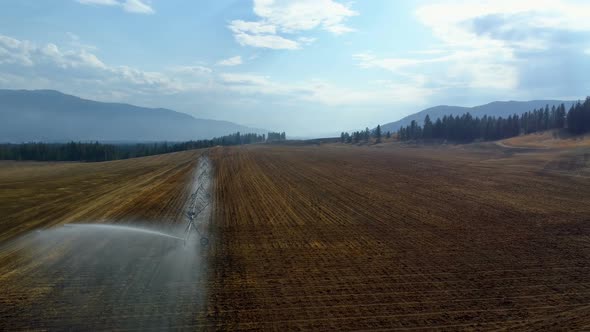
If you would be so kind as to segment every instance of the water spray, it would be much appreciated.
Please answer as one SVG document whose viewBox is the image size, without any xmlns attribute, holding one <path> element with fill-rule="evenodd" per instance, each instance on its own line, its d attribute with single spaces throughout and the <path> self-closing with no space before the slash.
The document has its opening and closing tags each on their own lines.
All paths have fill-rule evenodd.
<svg viewBox="0 0 590 332">
<path fill-rule="evenodd" d="M 148 235 L 152 235 L 170 238 L 180 240 L 184 240 L 183 238 L 175 236 L 165 233 L 153 230 L 146 229 L 144 228 L 134 227 L 123 225 L 99 224 L 91 224 L 74 223 L 70 224 L 66 224 L 62 227 L 71 228 L 92 228 L 102 230 L 121 231 L 125 231 L 141 233 Z"/>
<path fill-rule="evenodd" d="M 198 226 L 200 222 L 198 218 L 210 205 L 211 201 L 209 176 L 209 162 L 207 157 L 204 153 L 200 159 L 197 181 L 198 185 L 197 189 L 191 194 L 186 212 L 187 224 L 182 237 L 176 236 L 153 230 L 143 228 L 121 225 L 89 224 L 67 224 L 62 226 L 69 228 L 92 228 L 106 230 L 131 231 L 145 234 L 165 237 L 183 241 L 185 246 L 194 230 L 200 238 L 200 244 L 206 247 L 209 243 L 209 239 L 201 231 Z"/>
</svg>

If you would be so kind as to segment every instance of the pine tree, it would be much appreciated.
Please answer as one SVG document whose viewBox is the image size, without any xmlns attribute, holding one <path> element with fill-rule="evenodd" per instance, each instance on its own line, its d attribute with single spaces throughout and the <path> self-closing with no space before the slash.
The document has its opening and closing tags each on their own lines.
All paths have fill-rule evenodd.
<svg viewBox="0 0 590 332">
<path fill-rule="evenodd" d="M 424 120 L 423 138 L 425 139 L 429 139 L 433 138 L 433 124 L 428 114 L 427 114 Z"/>
</svg>

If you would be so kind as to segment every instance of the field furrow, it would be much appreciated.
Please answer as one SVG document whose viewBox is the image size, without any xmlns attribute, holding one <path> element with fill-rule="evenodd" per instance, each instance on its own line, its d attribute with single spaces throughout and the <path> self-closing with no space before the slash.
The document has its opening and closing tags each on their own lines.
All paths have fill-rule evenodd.
<svg viewBox="0 0 590 332">
<path fill-rule="evenodd" d="M 252 146 L 248 147 L 215 149 L 212 153 L 216 171 L 216 241 L 213 254 L 208 316 L 212 325 L 218 329 L 331 330 L 442 329 L 553 329 L 557 320 L 570 329 L 590 324 L 590 281 L 587 264 L 590 253 L 590 205 L 588 180 L 544 171 L 540 155 L 512 156 L 457 149 L 379 149 L 332 146 Z"/>
</svg>

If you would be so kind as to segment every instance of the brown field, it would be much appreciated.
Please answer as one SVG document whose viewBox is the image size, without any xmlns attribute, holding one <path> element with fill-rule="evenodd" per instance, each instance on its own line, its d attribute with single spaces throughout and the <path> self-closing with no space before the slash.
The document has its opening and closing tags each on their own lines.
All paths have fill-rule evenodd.
<svg viewBox="0 0 590 332">
<path fill-rule="evenodd" d="M 458 330 L 546 330 L 590 330 L 590 152 L 583 149 L 513 149 L 489 143 L 466 146 L 415 147 L 388 143 L 376 146 L 344 146 L 339 144 L 274 146 L 258 145 L 212 149 L 209 154 L 215 168 L 214 211 L 210 249 L 202 251 L 195 246 L 179 247 L 175 241 L 94 231 L 85 232 L 57 226 L 70 222 L 130 223 L 178 225 L 200 151 L 97 164 L 55 163 L 0 163 L 0 330 L 52 330 L 68 328 L 79 330 L 161 330 L 165 329 L 208 330 Z M 52 228 L 38 234 L 27 232 L 42 228 Z"/>
<path fill-rule="evenodd" d="M 590 177 L 572 176 L 552 165 L 552 161 L 565 157 L 548 152 L 517 153 L 509 149 L 460 147 L 443 148 L 349 147 L 335 145 L 316 147 L 249 147 L 217 149 L 213 154 L 217 178 L 215 230 L 217 241 L 213 253 L 208 315 L 211 323 L 219 329 L 325 330 L 464 329 L 589 330 L 590 325 Z"/>
<path fill-rule="evenodd" d="M 145 221 L 165 219 L 175 221 L 185 202 L 187 193 L 185 189 L 194 170 L 199 152 L 187 152 L 159 156 L 101 163 L 49 163 L 27 162 L 0 162 L 0 239 L 0 243 L 31 230 L 73 222 L 127 221 L 140 220 Z"/>
<path fill-rule="evenodd" d="M 185 224 L 180 219 L 186 202 L 200 151 L 194 151 L 146 158 L 100 163 L 21 163 L 7 162 L 0 165 L 0 331 L 41 330 L 108 330 L 119 329 L 160 330 L 184 328 L 196 329 L 200 325 L 199 312 L 205 294 L 201 285 L 205 282 L 202 257 L 198 247 L 191 243 L 185 247 L 175 239 L 130 231 L 79 227 L 59 227 L 65 223 L 146 224 L 169 233 Z M 50 228 L 40 233 L 29 231 Z"/>
</svg>

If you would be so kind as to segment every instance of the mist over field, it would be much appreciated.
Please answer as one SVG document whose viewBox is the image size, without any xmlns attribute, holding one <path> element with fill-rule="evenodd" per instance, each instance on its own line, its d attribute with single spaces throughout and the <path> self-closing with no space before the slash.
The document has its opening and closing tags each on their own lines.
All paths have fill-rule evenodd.
<svg viewBox="0 0 590 332">
<path fill-rule="evenodd" d="M 3 316 L 22 323 L 4 325 L 11 330 L 25 329 L 33 324 L 39 328 L 58 329 L 64 326 L 75 329 L 86 329 L 97 324 L 121 328 L 166 329 L 172 324 L 180 326 L 196 326 L 199 313 L 205 305 L 205 277 L 207 272 L 201 247 L 197 239 L 192 239 L 185 245 L 180 241 L 148 227 L 96 226 L 90 224 L 63 227 L 35 232 L 17 241 L 16 247 L 28 249 L 12 258 L 12 264 L 19 266 L 19 271 L 3 278 L 3 283 L 13 285 L 1 291 L 4 301 L 9 294 L 11 299 L 3 304 Z M 27 292 L 37 294 L 26 299 L 27 311 L 22 310 L 22 305 L 16 294 Z M 51 302 L 51 311 L 46 307 Z"/>
</svg>

